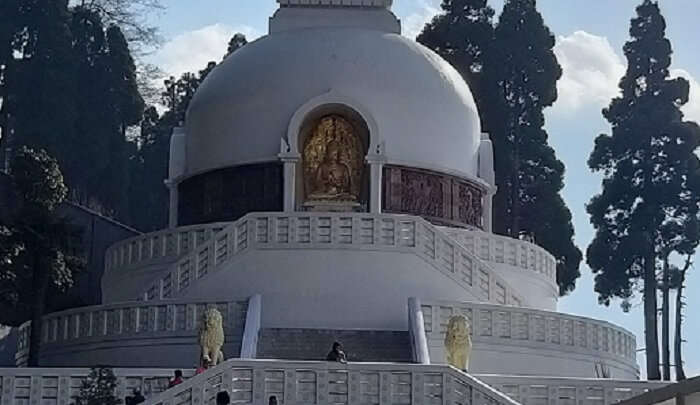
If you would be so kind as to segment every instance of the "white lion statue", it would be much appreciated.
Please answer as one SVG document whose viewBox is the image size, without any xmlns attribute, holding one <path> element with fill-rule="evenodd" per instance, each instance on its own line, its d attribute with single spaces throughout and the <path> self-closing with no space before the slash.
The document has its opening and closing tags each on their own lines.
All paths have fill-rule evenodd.
<svg viewBox="0 0 700 405">
<path fill-rule="evenodd" d="M 224 361 L 224 355 L 221 349 L 225 339 L 223 325 L 223 318 L 220 312 L 215 308 L 209 308 L 204 313 L 201 319 L 199 330 L 199 343 L 201 348 L 200 363 L 203 367 L 212 367 Z"/>
<path fill-rule="evenodd" d="M 446 359 L 448 364 L 460 370 L 467 371 L 468 369 L 472 345 L 470 334 L 470 328 L 468 319 L 464 316 L 460 315 L 456 315 L 451 317 L 448 322 L 447 331 L 444 343 L 446 351 Z"/>
</svg>

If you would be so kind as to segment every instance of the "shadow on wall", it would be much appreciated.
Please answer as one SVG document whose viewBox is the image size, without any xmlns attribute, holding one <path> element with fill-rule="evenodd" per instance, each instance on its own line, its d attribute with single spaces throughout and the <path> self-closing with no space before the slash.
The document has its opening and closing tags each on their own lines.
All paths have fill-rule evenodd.
<svg viewBox="0 0 700 405">
<path fill-rule="evenodd" d="M 18 329 L 16 328 L 10 328 L 0 327 L 0 367 L 15 367 L 15 355 L 17 347 Z"/>
</svg>

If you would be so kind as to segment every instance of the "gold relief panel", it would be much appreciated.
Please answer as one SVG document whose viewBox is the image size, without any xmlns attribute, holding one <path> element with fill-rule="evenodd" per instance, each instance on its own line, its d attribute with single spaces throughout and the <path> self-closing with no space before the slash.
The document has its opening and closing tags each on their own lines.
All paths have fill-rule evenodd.
<svg viewBox="0 0 700 405">
<path fill-rule="evenodd" d="M 303 150 L 304 201 L 358 202 L 360 198 L 361 185 L 363 166 L 363 149 L 361 140 L 354 128 L 346 119 L 338 115 L 328 115 L 319 119 L 305 143 Z"/>
<path fill-rule="evenodd" d="M 449 225 L 483 227 L 483 201 L 484 191 L 476 185 L 456 177 L 421 169 L 417 169 L 399 166 L 388 165 L 383 168 L 383 211 L 393 213 L 403 213 L 421 216 L 434 222 Z"/>
</svg>

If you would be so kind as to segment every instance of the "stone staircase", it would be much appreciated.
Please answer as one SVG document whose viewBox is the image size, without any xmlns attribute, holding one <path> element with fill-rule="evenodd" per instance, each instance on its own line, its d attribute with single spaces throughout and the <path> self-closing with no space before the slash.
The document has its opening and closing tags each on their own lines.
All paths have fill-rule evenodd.
<svg viewBox="0 0 700 405">
<path fill-rule="evenodd" d="M 341 342 L 350 362 L 385 362 L 412 363 L 412 357 L 410 340 L 408 331 L 337 330 L 307 329 L 270 329 L 261 329 L 259 339 L 257 357 L 263 359 L 310 360 L 324 360 L 334 341 Z"/>
</svg>

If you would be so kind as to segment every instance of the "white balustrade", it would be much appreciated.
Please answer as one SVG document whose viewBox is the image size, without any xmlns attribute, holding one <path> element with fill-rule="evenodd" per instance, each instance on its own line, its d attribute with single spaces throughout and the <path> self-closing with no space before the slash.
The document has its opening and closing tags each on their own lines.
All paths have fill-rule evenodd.
<svg viewBox="0 0 700 405">
<path fill-rule="evenodd" d="M 405 215 L 346 213 L 252 213 L 227 226 L 208 241 L 175 262 L 168 273 L 151 283 L 137 299 L 149 300 L 179 297 L 190 285 L 208 274 L 219 270 L 243 252 L 252 249 L 284 249 L 288 248 L 377 250 L 413 253 L 420 257 L 436 270 L 449 277 L 482 301 L 505 305 L 523 306 L 527 304 L 526 300 L 486 263 L 442 231 L 422 218 Z"/>
<path fill-rule="evenodd" d="M 519 345 L 530 345 L 534 347 L 556 349 L 564 351 L 579 349 L 590 353 L 592 357 L 602 354 L 609 354 L 623 359 L 633 367 L 636 367 L 636 338 L 631 332 L 604 321 L 560 313 L 530 309 L 466 302 L 421 302 L 426 334 L 429 340 L 442 342 L 445 336 L 448 322 L 453 315 L 464 315 L 470 322 L 473 342 L 480 342 Z"/>
<path fill-rule="evenodd" d="M 247 301 L 188 302 L 173 300 L 154 302 L 138 302 L 78 308 L 48 315 L 42 318 L 42 329 L 41 350 L 48 350 L 66 345 L 70 345 L 101 341 L 114 338 L 124 339 L 141 337 L 166 338 L 170 336 L 182 336 L 187 335 L 196 336 L 201 315 L 207 308 L 214 307 L 220 311 L 223 317 L 223 324 L 227 331 L 237 328 L 242 329 L 248 304 Z M 31 323 L 27 322 L 20 327 L 18 341 L 17 364 L 24 365 L 27 357 Z"/>
<path fill-rule="evenodd" d="M 345 365 L 331 362 L 300 362 L 230 360 L 147 401 L 145 405 L 167 405 L 214 404 L 216 394 L 224 389 L 230 393 L 232 403 L 266 405 L 272 395 L 285 405 L 306 404 L 326 405 L 359 404 L 374 404 L 517 405 L 513 400 L 474 378 L 449 367 L 411 364 L 350 363 Z"/>
<path fill-rule="evenodd" d="M 541 377 L 506 376 L 496 375 L 476 375 L 478 379 L 490 385 L 523 405 L 545 404 L 564 405 L 610 405 L 661 387 L 668 385 L 668 382 L 654 381 L 640 381 L 601 379 L 564 378 Z"/>
<path fill-rule="evenodd" d="M 189 226 L 163 230 L 138 236 L 121 241 L 109 247 L 105 255 L 105 271 L 115 273 L 156 262 L 172 262 L 182 255 L 190 252 L 197 247 L 209 241 L 213 235 L 222 230 L 228 223 L 213 223 Z"/>
<path fill-rule="evenodd" d="M 508 265 L 537 273 L 556 287 L 556 259 L 549 252 L 533 243 L 526 241 L 476 230 L 445 227 L 440 228 L 454 238 L 463 246 L 483 260 L 489 262 Z"/>
<path fill-rule="evenodd" d="M 27 404 L 49 404 L 66 405 L 74 403 L 76 398 L 80 393 L 80 389 L 83 381 L 90 374 L 90 369 L 80 368 L 52 368 L 48 369 L 40 368 L 0 368 L 0 404 L 4 405 Z M 139 389 L 147 398 L 162 392 L 167 389 L 169 380 L 173 375 L 173 369 L 114 369 L 117 385 L 114 395 L 123 400 L 127 396 L 132 395 L 134 389 Z M 189 376 L 193 371 L 186 371 L 184 376 Z"/>
</svg>

